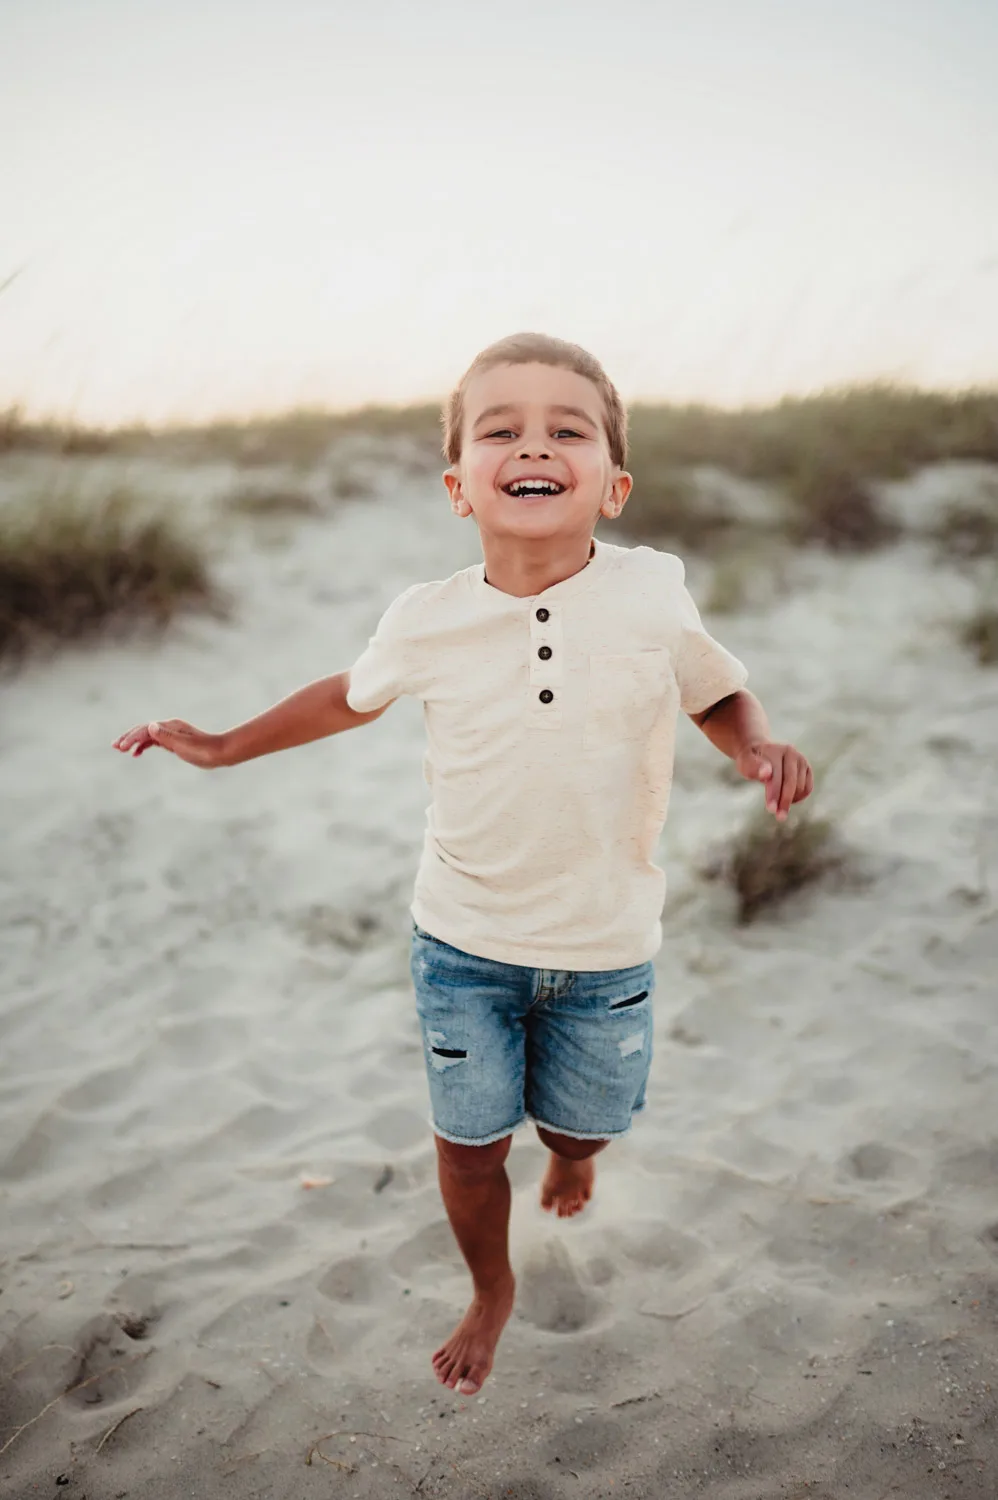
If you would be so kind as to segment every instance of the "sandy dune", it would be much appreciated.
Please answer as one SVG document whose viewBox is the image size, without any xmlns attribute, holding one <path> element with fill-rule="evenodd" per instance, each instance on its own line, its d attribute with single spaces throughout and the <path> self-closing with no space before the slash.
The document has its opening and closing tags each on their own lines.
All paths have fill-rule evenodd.
<svg viewBox="0 0 998 1500">
<path fill-rule="evenodd" d="M 690 725 L 684 731 L 665 853 L 670 882 L 649 1109 L 631 1136 L 599 1158 L 596 1199 L 579 1220 L 553 1223 L 536 1202 L 544 1151 L 531 1131 L 518 1135 L 510 1160 L 520 1300 L 481 1398 L 456 1398 L 433 1381 L 428 1357 L 465 1308 L 468 1284 L 439 1200 L 421 1051 L 408 978 L 407 906 L 425 808 L 419 708 L 407 702 L 356 734 L 233 770 L 202 774 L 154 752 L 133 764 L 108 748 L 137 719 L 175 714 L 219 728 L 355 657 L 384 604 L 412 580 L 445 575 L 478 556 L 474 530 L 452 519 L 434 482 L 410 481 L 378 501 L 344 506 L 332 521 L 260 526 L 230 518 L 212 531 L 237 608 L 230 623 L 189 618 L 164 641 L 71 652 L 5 682 L 0 712 L 2 1045 L 0 1060 L 0 1494 L 13 1500 L 60 1492 L 90 1500 L 427 1496 L 529 1500 L 709 1496 L 713 1500 L 938 1500 L 998 1494 L 998 797 L 998 673 L 981 670 L 954 640 L 949 621 L 969 604 L 969 585 L 912 543 L 859 563 L 799 555 L 771 609 L 715 622 L 717 632 L 746 662 L 776 726 L 825 766 L 818 800 L 855 849 L 852 878 L 794 898 L 778 917 L 737 929 L 728 892 L 696 875 L 705 850 L 740 824 L 757 799 Z M 220 467 L 184 481 L 193 510 L 204 514 L 232 477 Z"/>
</svg>

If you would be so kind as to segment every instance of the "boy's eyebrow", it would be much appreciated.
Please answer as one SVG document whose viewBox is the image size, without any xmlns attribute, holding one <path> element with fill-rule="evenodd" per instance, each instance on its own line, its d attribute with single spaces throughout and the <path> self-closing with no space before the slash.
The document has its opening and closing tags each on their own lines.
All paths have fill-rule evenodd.
<svg viewBox="0 0 998 1500">
<path fill-rule="evenodd" d="M 585 410 L 573 406 L 563 405 L 555 405 L 552 410 L 561 414 L 574 416 L 582 419 L 592 426 L 598 426 L 598 422 L 589 414 Z"/>
<path fill-rule="evenodd" d="M 568 405 L 552 405 L 550 410 L 561 415 L 570 415 L 582 419 L 592 426 L 598 426 L 597 421 L 583 409 Z M 506 413 L 515 409 L 515 403 L 505 403 L 487 408 L 474 419 L 474 426 L 489 418 Z"/>
</svg>

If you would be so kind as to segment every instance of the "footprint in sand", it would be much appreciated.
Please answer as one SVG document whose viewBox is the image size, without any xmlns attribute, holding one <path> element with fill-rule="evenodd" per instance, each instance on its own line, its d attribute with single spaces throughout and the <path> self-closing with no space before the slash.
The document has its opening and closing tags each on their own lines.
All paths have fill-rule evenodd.
<svg viewBox="0 0 998 1500">
<path fill-rule="evenodd" d="M 889 1179 L 901 1179 L 910 1175 L 915 1162 L 907 1153 L 896 1151 L 876 1141 L 872 1141 L 860 1145 L 847 1155 L 842 1164 L 844 1171 L 856 1179 L 874 1182 Z"/>
<path fill-rule="evenodd" d="M 997 1254 L 998 1254 L 998 1221 L 986 1225 L 980 1234 L 980 1238 L 988 1249 Z"/>
<path fill-rule="evenodd" d="M 391 1269 L 408 1283 L 421 1271 L 432 1269 L 462 1270 L 464 1263 L 447 1219 L 439 1219 L 423 1227 L 410 1237 L 402 1242 L 392 1254 L 389 1262 Z"/>
<path fill-rule="evenodd" d="M 601 1304 L 594 1290 L 585 1284 L 583 1277 L 565 1246 L 556 1240 L 530 1247 L 517 1271 L 517 1311 L 521 1317 L 538 1328 L 549 1332 L 571 1333 L 580 1331 L 593 1323 Z"/>
<path fill-rule="evenodd" d="M 357 1255 L 344 1258 L 333 1263 L 318 1281 L 317 1288 L 320 1293 L 331 1300 L 346 1303 L 369 1303 L 374 1300 L 384 1281 L 383 1275 L 377 1273 L 374 1261 L 369 1257 Z"/>
<path fill-rule="evenodd" d="M 698 1238 L 663 1224 L 642 1225 L 633 1224 L 627 1230 L 613 1230 L 613 1242 L 620 1254 L 639 1266 L 654 1270 L 662 1269 L 676 1276 L 683 1275 L 700 1265 L 707 1254 L 707 1247 Z"/>
</svg>

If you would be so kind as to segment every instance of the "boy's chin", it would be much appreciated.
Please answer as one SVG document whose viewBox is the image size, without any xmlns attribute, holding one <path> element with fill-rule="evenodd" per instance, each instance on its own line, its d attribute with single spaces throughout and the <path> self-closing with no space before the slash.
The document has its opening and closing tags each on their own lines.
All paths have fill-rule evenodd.
<svg viewBox="0 0 998 1500">
<path fill-rule="evenodd" d="M 591 525 L 586 518 L 575 515 L 557 514 L 539 507 L 519 514 L 498 516 L 493 525 L 486 524 L 486 529 L 494 534 L 508 539 L 539 540 L 552 540 L 558 538 L 568 540 L 586 530 L 588 524 L 591 535 Z"/>
</svg>

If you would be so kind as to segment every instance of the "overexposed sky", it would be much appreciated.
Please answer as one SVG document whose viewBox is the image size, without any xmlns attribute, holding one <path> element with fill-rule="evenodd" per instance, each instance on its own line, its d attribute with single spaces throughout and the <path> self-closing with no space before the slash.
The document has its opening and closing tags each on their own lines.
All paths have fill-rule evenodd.
<svg viewBox="0 0 998 1500">
<path fill-rule="evenodd" d="M 998 381 L 998 2 L 988 0 L 306 0 L 0 0 L 0 283 L 15 278 L 0 295 L 0 404 L 97 421 L 162 420 L 316 404 L 415 399 L 442 394 L 484 343 L 529 327 L 581 341 L 600 356 L 626 396 L 754 400 L 843 380 L 887 376 L 933 384 Z"/>
</svg>

